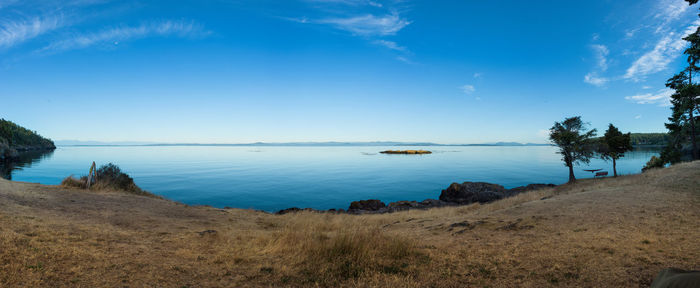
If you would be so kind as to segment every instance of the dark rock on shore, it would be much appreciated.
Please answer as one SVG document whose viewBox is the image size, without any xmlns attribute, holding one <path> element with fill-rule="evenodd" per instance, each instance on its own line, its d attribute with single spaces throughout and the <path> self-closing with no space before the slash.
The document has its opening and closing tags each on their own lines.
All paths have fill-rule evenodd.
<svg viewBox="0 0 700 288">
<path fill-rule="evenodd" d="M 11 159 L 18 158 L 19 154 L 17 150 L 13 148 L 10 148 L 6 143 L 0 142 L 0 160 Z"/>
<path fill-rule="evenodd" d="M 457 183 L 453 183 L 446 189 L 442 191 L 439 199 L 426 199 L 420 202 L 414 201 L 400 201 L 392 202 L 387 205 L 382 201 L 375 199 L 353 201 L 347 211 L 342 209 L 318 210 L 307 208 L 303 209 L 294 207 L 281 210 L 276 213 L 280 215 L 302 211 L 309 211 L 323 213 L 340 213 L 361 214 L 373 214 L 390 213 L 415 209 L 427 209 L 439 207 L 465 205 L 473 203 L 487 203 L 516 195 L 524 192 L 541 189 L 554 187 L 557 185 L 551 184 L 531 184 L 510 189 L 506 189 L 501 185 L 484 182 L 465 182 L 461 184 Z"/>
<path fill-rule="evenodd" d="M 371 200 L 367 200 L 353 201 L 350 205 L 348 211 L 378 211 L 384 208 L 386 208 L 386 204 L 383 202 L 379 200 L 375 199 L 369 199 Z"/>
<path fill-rule="evenodd" d="M 521 186 L 511 189 L 506 189 L 501 185 L 483 182 L 465 182 L 461 184 L 453 183 L 447 189 L 443 190 L 440 196 L 440 200 L 447 202 L 463 205 L 474 203 L 486 203 L 512 196 L 529 191 L 554 187 L 557 185 L 551 184 L 530 184 L 526 186 Z"/>
<path fill-rule="evenodd" d="M 0 141 L 0 160 L 11 160 L 16 159 L 20 157 L 21 153 L 39 151 L 52 151 L 57 148 L 51 143 L 51 144 L 35 146 L 29 146 L 25 145 L 15 146 L 10 147 L 8 144 Z"/>
<path fill-rule="evenodd" d="M 427 199 L 420 202 L 414 201 L 401 201 L 393 202 L 388 205 L 388 212 L 393 212 L 404 211 L 414 209 L 426 209 L 439 207 L 450 206 L 455 205 L 450 203 L 435 199 Z"/>
<path fill-rule="evenodd" d="M 418 209 L 423 209 L 421 210 L 432 208 L 450 206 L 454 206 L 457 204 L 434 199 L 427 199 L 420 202 L 414 201 L 402 201 L 392 202 L 387 205 L 378 200 L 365 200 L 353 202 L 347 212 L 353 214 L 375 214 L 390 213 Z"/>
<path fill-rule="evenodd" d="M 481 203 L 485 203 L 504 198 L 506 195 L 507 190 L 501 185 L 483 182 L 465 182 L 461 184 L 453 183 L 446 189 L 442 191 L 439 199 L 446 202 L 450 202 L 464 205 L 477 202 Z"/>
<path fill-rule="evenodd" d="M 507 195 L 508 196 L 513 196 L 523 192 L 537 190 L 547 188 L 552 188 L 557 186 L 553 184 L 528 184 L 530 185 L 516 187 L 508 190 Z"/>
<path fill-rule="evenodd" d="M 326 213 L 345 213 L 345 209 L 339 209 L 319 210 L 311 208 L 304 208 L 292 207 L 290 208 L 284 209 L 277 212 L 274 214 L 281 215 L 282 215 L 290 213 L 295 213 L 303 211 L 309 212 Z"/>
</svg>

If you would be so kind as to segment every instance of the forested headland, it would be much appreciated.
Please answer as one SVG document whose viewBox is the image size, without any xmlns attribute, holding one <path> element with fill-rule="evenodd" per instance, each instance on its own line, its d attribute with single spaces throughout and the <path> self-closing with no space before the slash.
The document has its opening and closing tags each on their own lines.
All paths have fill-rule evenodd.
<svg viewBox="0 0 700 288">
<path fill-rule="evenodd" d="M 0 119 L 0 159 L 14 158 L 18 156 L 18 152 L 22 151 L 39 150 L 51 150 L 55 149 L 54 141 L 43 137 L 36 132 L 23 127 L 5 119 Z"/>
</svg>

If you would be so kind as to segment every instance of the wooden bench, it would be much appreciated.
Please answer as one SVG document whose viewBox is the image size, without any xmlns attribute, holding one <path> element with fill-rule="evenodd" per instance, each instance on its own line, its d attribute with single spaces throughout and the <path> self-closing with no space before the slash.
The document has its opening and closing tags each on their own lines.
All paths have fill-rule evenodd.
<svg viewBox="0 0 700 288">
<path fill-rule="evenodd" d="M 594 177 L 605 177 L 609 174 L 608 173 L 607 171 L 603 171 L 601 172 L 596 172 Z"/>
</svg>

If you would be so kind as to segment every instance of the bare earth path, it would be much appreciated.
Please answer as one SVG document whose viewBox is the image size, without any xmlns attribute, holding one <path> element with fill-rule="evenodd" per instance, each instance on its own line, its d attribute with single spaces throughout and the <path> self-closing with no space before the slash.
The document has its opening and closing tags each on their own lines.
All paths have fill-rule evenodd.
<svg viewBox="0 0 700 288">
<path fill-rule="evenodd" d="M 668 267 L 700 270 L 700 161 L 636 175 L 585 181 L 552 189 L 532 192 L 489 204 L 363 216 L 305 213 L 275 215 L 247 210 L 189 206 L 165 200 L 116 192 L 98 192 L 0 180 L 0 287 L 259 287 L 299 286 L 492 287 L 646 287 L 660 269 Z"/>
</svg>

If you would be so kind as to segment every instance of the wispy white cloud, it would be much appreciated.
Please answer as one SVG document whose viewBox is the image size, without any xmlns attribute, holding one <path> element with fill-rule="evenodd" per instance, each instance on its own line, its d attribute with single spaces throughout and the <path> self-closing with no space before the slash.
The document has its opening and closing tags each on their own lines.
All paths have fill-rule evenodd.
<svg viewBox="0 0 700 288">
<path fill-rule="evenodd" d="M 409 64 L 416 64 L 415 62 L 406 57 L 402 56 L 397 56 L 396 59 L 402 62 Z"/>
<path fill-rule="evenodd" d="M 639 31 L 642 28 L 637 28 L 633 29 L 629 29 L 625 31 L 625 39 L 630 39 L 634 37 Z"/>
<path fill-rule="evenodd" d="M 657 104 L 660 106 L 671 106 L 670 99 L 674 92 L 672 89 L 665 88 L 665 89 L 660 90 L 655 93 L 648 93 L 625 97 L 626 100 L 632 101 L 638 104 Z"/>
<path fill-rule="evenodd" d="M 473 74 L 473 78 L 477 79 L 481 79 L 483 77 L 483 73 L 479 72 L 477 72 Z"/>
<path fill-rule="evenodd" d="M 693 24 L 688 27 L 685 31 L 679 33 L 675 32 L 671 32 L 660 39 L 656 44 L 652 50 L 645 53 L 636 60 L 632 64 L 627 70 L 623 77 L 626 79 L 631 79 L 637 81 L 650 74 L 665 70 L 669 64 L 681 54 L 686 43 L 682 38 L 696 31 L 700 24 L 700 20 L 696 20 Z"/>
<path fill-rule="evenodd" d="M 367 14 L 359 16 L 355 16 L 343 18 L 327 18 L 318 20 L 319 23 L 332 25 L 338 29 L 350 32 L 357 35 L 366 36 L 383 36 L 394 35 L 399 31 L 411 23 L 411 22 L 401 17 L 396 11 L 390 14 L 380 15 Z"/>
<path fill-rule="evenodd" d="M 642 80 L 648 75 L 665 70 L 672 61 L 682 54 L 683 49 L 687 43 L 681 39 L 689 34 L 695 32 L 700 24 L 700 20 L 696 20 L 690 25 L 682 29 L 674 28 L 683 24 L 678 24 L 678 20 L 687 19 L 690 15 L 691 8 L 685 0 L 659 0 L 655 8 L 653 17 L 649 24 L 644 26 L 653 29 L 652 37 L 658 38 L 652 44 L 651 49 L 642 54 L 632 63 L 623 76 L 623 79 L 638 81 Z M 629 30 L 627 36 L 632 37 L 640 28 Z"/>
<path fill-rule="evenodd" d="M 406 47 L 400 46 L 395 42 L 394 41 L 382 40 L 377 40 L 373 41 L 374 44 L 382 46 L 387 48 L 393 50 L 404 52 L 408 52 L 408 50 Z"/>
<path fill-rule="evenodd" d="M 0 0 L 0 9 L 11 6 L 20 1 L 16 0 Z"/>
<path fill-rule="evenodd" d="M 407 47 L 400 45 L 395 41 L 390 40 L 386 37 L 394 35 L 412 23 L 398 12 L 406 10 L 401 8 L 403 0 L 384 1 L 380 0 L 301 0 L 313 5 L 308 5 L 320 15 L 312 18 L 300 17 L 278 17 L 286 20 L 309 25 L 329 26 L 338 30 L 344 31 L 377 45 L 397 52 L 395 58 L 400 61 L 407 63 L 413 63 L 408 57 L 411 53 Z"/>
<path fill-rule="evenodd" d="M 468 85 L 464 85 L 460 87 L 459 87 L 465 94 L 469 95 L 475 92 L 476 90 L 474 86 L 472 85 L 466 84 Z"/>
<path fill-rule="evenodd" d="M 203 26 L 192 21 L 163 21 L 132 26 L 126 26 L 108 29 L 96 33 L 79 35 L 66 39 L 54 42 L 43 48 L 41 52 L 47 53 L 86 48 L 91 46 L 100 45 L 116 45 L 123 41 L 158 36 L 162 37 L 167 36 L 173 36 L 186 38 L 189 37 L 203 37 L 212 33 L 203 28 Z"/>
<path fill-rule="evenodd" d="M 305 1 L 314 3 L 333 4 L 339 4 L 357 6 L 362 5 L 366 5 L 380 8 L 384 5 L 377 1 L 363 0 L 307 0 Z"/>
<path fill-rule="evenodd" d="M 605 72 L 608 68 L 608 62 L 609 49 L 604 45 L 599 44 L 595 44 L 590 46 L 594 52 L 594 56 L 596 60 L 596 67 L 594 71 L 590 72 L 584 76 L 584 82 L 596 86 L 601 87 L 605 85 L 610 79 L 604 77 L 598 76 L 598 72 Z"/>
<path fill-rule="evenodd" d="M 584 76 L 584 82 L 595 86 L 601 87 L 605 85 L 609 80 L 609 79 L 604 77 L 600 77 L 594 72 L 590 72 Z"/>
<path fill-rule="evenodd" d="M 605 45 L 595 44 L 597 45 L 592 45 L 592 49 L 594 50 L 596 59 L 597 61 L 598 68 L 602 71 L 606 71 L 608 68 L 608 61 L 607 57 L 609 53 L 609 49 Z"/>
<path fill-rule="evenodd" d="M 7 20 L 0 20 L 0 48 L 6 48 L 14 46 L 39 36 L 43 34 L 56 29 L 62 26 L 62 18 L 60 17 L 50 16 L 52 17 L 37 17 L 30 19 L 25 19 L 17 21 Z"/>
<path fill-rule="evenodd" d="M 661 21 L 655 32 L 659 33 L 667 30 L 667 25 L 672 21 L 679 19 L 690 7 L 685 0 L 663 0 L 658 2 L 656 10 L 657 12 L 653 17 Z"/>
</svg>

